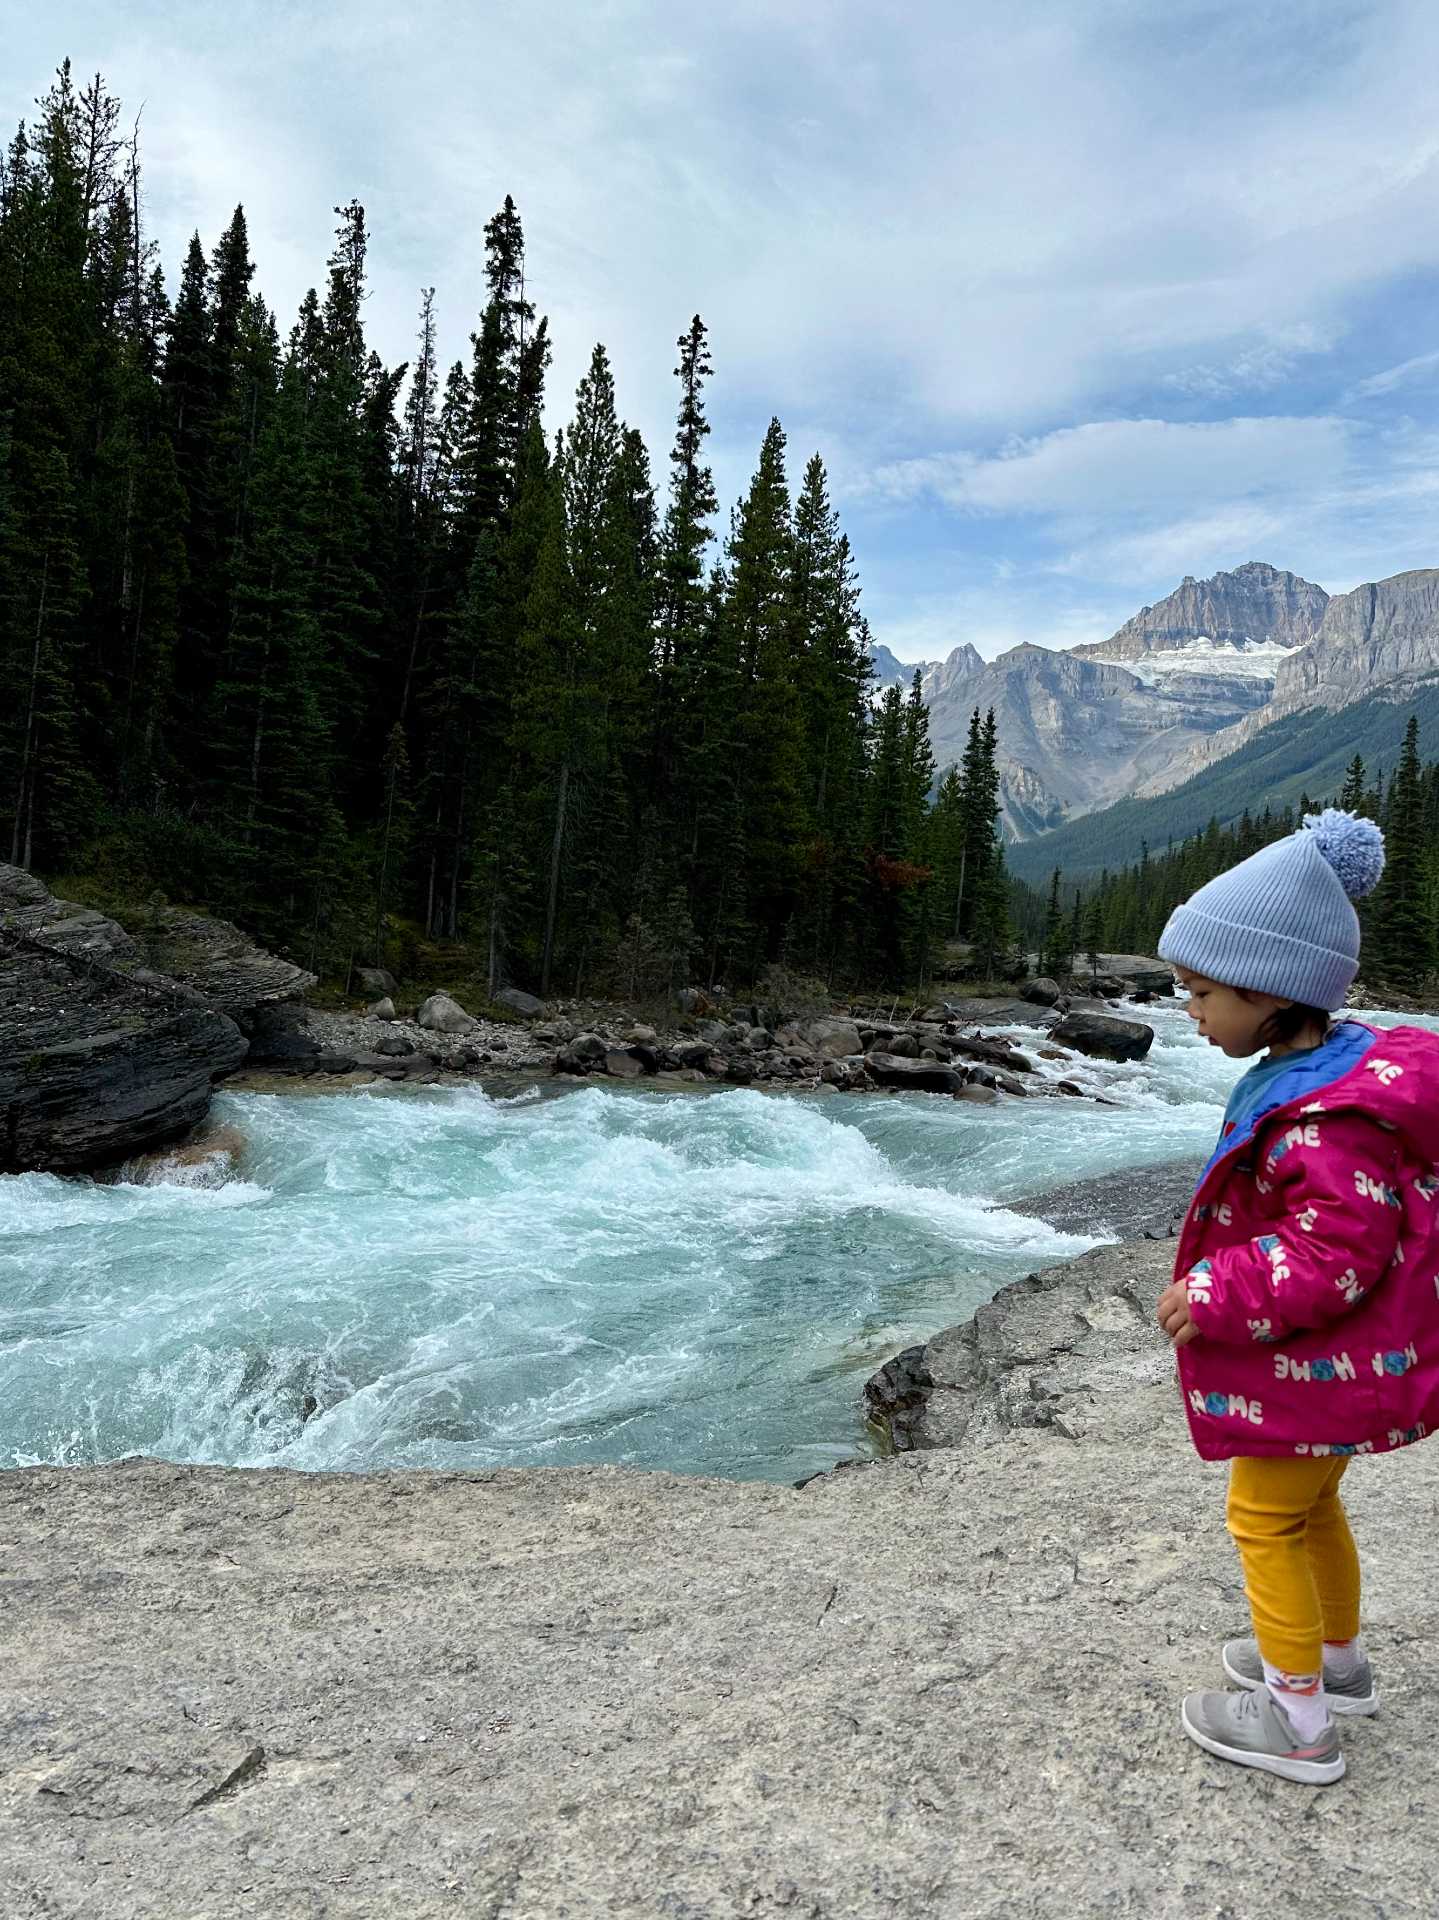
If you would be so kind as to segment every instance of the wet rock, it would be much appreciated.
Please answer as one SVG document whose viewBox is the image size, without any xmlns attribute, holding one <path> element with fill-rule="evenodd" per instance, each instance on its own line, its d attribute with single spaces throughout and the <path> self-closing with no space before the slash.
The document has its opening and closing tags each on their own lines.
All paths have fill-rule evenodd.
<svg viewBox="0 0 1439 1920">
<path fill-rule="evenodd" d="M 994 1088 L 977 1084 L 967 1083 L 956 1090 L 953 1098 L 975 1104 L 995 1104 L 998 1100 L 998 1095 Z"/>
<path fill-rule="evenodd" d="M 250 1042 L 246 1066 L 307 1069 L 325 1049 L 308 1026 L 305 1008 L 293 1004 L 275 1003 L 258 1008 L 245 1020 Z"/>
<path fill-rule="evenodd" d="M 499 991 L 493 996 L 495 1004 L 527 1018 L 533 1018 L 543 1013 L 543 1002 L 535 996 L 518 988 L 509 987 Z"/>
<path fill-rule="evenodd" d="M 803 1029 L 803 1037 L 821 1059 L 831 1059 L 857 1055 L 862 1051 L 860 1035 L 856 1024 L 849 1020 L 835 1018 L 810 1021 Z"/>
<path fill-rule="evenodd" d="M 1001 1091 L 1016 1097 L 1026 1097 L 1028 1091 L 1020 1078 L 996 1068 L 984 1066 L 974 1066 L 967 1070 L 967 1084 Z"/>
<path fill-rule="evenodd" d="M 197 1003 L 196 991 L 151 977 L 140 981 L 135 944 L 115 922 L 52 897 L 35 877 L 16 868 L 0 867 L 0 1171 L 78 1171 L 119 1162 L 189 1133 L 207 1114 L 213 1080 L 237 1067 L 246 1054 L 246 1040 L 235 1021 L 222 1011 Z"/>
<path fill-rule="evenodd" d="M 910 1090 L 949 1094 L 964 1092 L 966 1084 L 964 1075 L 953 1067 L 885 1053 L 871 1053 L 865 1057 L 864 1069 L 870 1078 L 880 1085 Z"/>
<path fill-rule="evenodd" d="M 911 1422 L 920 1422 L 934 1383 L 925 1360 L 925 1347 L 921 1344 L 907 1348 L 886 1363 L 866 1383 L 864 1391 L 869 1417 L 880 1429 L 894 1452 L 912 1451 L 916 1443 L 910 1432 Z"/>
<path fill-rule="evenodd" d="M 709 1044 L 702 1041 L 679 1041 L 671 1050 L 677 1065 L 683 1069 L 696 1069 L 707 1073 L 717 1069 L 713 1050 Z"/>
<path fill-rule="evenodd" d="M 1055 1006 L 1062 997 L 1062 990 L 1056 981 L 1046 976 L 1040 976 L 1025 983 L 1020 990 L 1021 999 L 1046 1008 Z"/>
<path fill-rule="evenodd" d="M 1011 1073 L 1029 1073 L 1034 1071 L 1033 1064 L 1026 1055 L 1014 1049 L 1005 1041 L 976 1039 L 964 1037 L 952 1037 L 946 1043 L 952 1055 L 992 1066 Z"/>
<path fill-rule="evenodd" d="M 604 1071 L 612 1077 L 627 1078 L 638 1077 L 646 1071 L 645 1063 L 637 1049 L 630 1048 L 621 1048 L 608 1050 L 604 1057 Z"/>
<path fill-rule="evenodd" d="M 580 1074 L 601 1070 L 609 1049 L 609 1043 L 593 1032 L 580 1033 L 559 1052 L 555 1059 L 554 1070 L 561 1073 Z"/>
<path fill-rule="evenodd" d="M 464 1034 L 475 1030 L 480 1023 L 447 994 L 439 992 L 431 995 L 421 1004 L 416 1015 L 417 1024 L 428 1030 L 451 1035 Z"/>
<path fill-rule="evenodd" d="M 1053 1038 L 1070 1048 L 1090 1056 L 1120 1061 L 1140 1060 L 1148 1054 L 1154 1039 L 1154 1030 L 1147 1025 L 1103 1014 L 1072 1010 L 1051 1030 Z"/>
</svg>

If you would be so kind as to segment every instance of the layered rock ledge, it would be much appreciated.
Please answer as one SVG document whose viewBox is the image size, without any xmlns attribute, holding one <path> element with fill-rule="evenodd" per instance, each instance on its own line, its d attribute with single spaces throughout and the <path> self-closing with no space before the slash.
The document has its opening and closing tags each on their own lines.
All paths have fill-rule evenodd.
<svg viewBox="0 0 1439 1920">
<path fill-rule="evenodd" d="M 1431 1654 L 1439 1628 L 1439 1446 L 1354 1464 L 1351 1505 L 1366 1566 L 1368 1630 L 1386 1694 L 1383 1715 L 1344 1728 L 1351 1772 L 1339 1788 L 1303 1790 L 1208 1759 L 1176 1734 L 1177 1699 L 1190 1686 L 1221 1683 L 1216 1647 L 1245 1617 L 1237 1569 L 1222 1527 L 1223 1476 L 1189 1449 L 1162 1342 L 1140 1313 L 1166 1248 L 1113 1248 L 1009 1290 L 985 1312 L 961 1443 L 837 1470 L 796 1488 L 605 1468 L 340 1476 L 135 1465 L 0 1475 L 0 1600 L 6 1616 L 7 1683 L 0 1701 L 0 1881 L 14 1915 L 345 1917 L 809 1916 L 809 1920 L 1051 1920 L 1055 1916 L 1432 1920 L 1439 1837 Z"/>
</svg>

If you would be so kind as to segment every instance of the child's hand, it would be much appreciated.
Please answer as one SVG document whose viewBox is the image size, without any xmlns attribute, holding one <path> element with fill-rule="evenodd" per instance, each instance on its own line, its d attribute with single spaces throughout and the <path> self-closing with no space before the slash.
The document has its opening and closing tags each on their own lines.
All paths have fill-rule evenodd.
<svg viewBox="0 0 1439 1920">
<path fill-rule="evenodd" d="M 1183 1346 L 1197 1337 L 1199 1330 L 1192 1320 L 1185 1287 L 1177 1282 L 1169 1285 L 1159 1296 L 1157 1311 L 1158 1323 L 1175 1347 Z"/>
</svg>

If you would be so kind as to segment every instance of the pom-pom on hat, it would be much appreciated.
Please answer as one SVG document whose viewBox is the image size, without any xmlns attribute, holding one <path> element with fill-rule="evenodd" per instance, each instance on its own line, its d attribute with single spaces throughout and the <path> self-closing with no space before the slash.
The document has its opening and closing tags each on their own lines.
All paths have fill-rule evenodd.
<svg viewBox="0 0 1439 1920">
<path fill-rule="evenodd" d="M 1352 903 L 1376 887 L 1384 867 L 1383 835 L 1372 821 L 1333 808 L 1306 817 L 1301 830 L 1263 849 L 1203 886 L 1171 915 L 1158 946 L 1162 959 L 1216 981 L 1331 1011 L 1341 1004 L 1358 968 L 1361 932 Z"/>
</svg>

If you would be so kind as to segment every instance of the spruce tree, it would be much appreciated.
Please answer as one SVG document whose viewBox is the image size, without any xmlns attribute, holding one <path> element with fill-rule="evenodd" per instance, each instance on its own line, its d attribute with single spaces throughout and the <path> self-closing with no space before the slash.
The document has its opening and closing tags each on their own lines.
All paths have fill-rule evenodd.
<svg viewBox="0 0 1439 1920">
<path fill-rule="evenodd" d="M 1425 837 L 1425 791 L 1419 754 L 1417 716 L 1411 715 L 1389 791 L 1384 820 L 1386 862 L 1384 873 L 1369 910 L 1367 959 L 1375 976 L 1411 992 L 1418 992 L 1435 963 L 1435 923 L 1429 870 L 1430 850 Z"/>
</svg>

